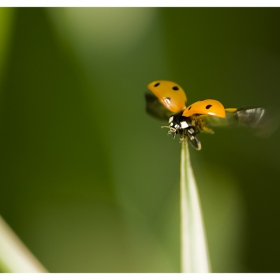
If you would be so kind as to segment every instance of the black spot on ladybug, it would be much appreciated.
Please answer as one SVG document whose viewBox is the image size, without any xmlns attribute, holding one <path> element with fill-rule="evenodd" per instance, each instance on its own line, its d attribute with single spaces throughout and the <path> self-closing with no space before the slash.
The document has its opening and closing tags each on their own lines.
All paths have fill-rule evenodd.
<svg viewBox="0 0 280 280">
<path fill-rule="evenodd" d="M 169 97 L 164 98 L 170 101 L 172 99 Z"/>
<path fill-rule="evenodd" d="M 180 89 L 176 86 L 175 85 L 172 89 L 176 91 Z"/>
<path fill-rule="evenodd" d="M 153 86 L 156 87 L 160 85 L 160 83 L 157 83 Z"/>
<path fill-rule="evenodd" d="M 209 105 L 206 106 L 206 109 L 209 109 L 213 106 L 209 104 Z"/>
<path fill-rule="evenodd" d="M 191 109 L 191 105 L 188 109 L 189 111 Z"/>
</svg>

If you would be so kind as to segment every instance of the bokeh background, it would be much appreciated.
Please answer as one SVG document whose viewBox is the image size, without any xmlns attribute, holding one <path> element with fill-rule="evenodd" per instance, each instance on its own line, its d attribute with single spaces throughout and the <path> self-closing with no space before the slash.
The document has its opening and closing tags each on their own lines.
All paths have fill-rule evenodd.
<svg viewBox="0 0 280 280">
<path fill-rule="evenodd" d="M 0 214 L 47 269 L 52 272 L 180 272 L 179 181 L 180 144 L 178 139 L 172 140 L 160 126 L 166 124 L 146 116 L 144 98 L 147 84 L 158 79 L 174 80 L 185 89 L 190 103 L 207 98 L 219 99 L 226 107 L 263 106 L 277 112 L 280 101 L 280 12 L 279 8 L 1 8 L 0 14 Z M 280 272 L 280 202 L 279 174 L 280 170 L 280 131 L 276 130 L 270 138 L 257 138 L 251 130 L 243 128 L 217 128 L 214 135 L 201 134 L 202 150 L 198 152 L 191 148 L 191 158 L 200 193 L 213 272 Z"/>
</svg>

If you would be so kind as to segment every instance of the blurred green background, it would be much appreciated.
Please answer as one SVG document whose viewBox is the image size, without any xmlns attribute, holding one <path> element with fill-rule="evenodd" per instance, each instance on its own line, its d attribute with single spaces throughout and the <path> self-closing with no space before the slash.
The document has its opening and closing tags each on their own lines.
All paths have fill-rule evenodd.
<svg viewBox="0 0 280 280">
<path fill-rule="evenodd" d="M 176 82 L 184 88 L 188 97 L 188 104 L 206 98 L 218 99 L 227 107 L 262 106 L 278 110 L 280 101 L 280 9 L 274 8 L 46 8 L 1 8 L 0 16 L 0 214 L 47 269 L 52 272 L 180 272 L 179 179 L 180 146 L 177 138 L 174 142 L 160 126 L 165 124 L 149 117 L 145 112 L 144 94 L 147 84 L 158 79 L 168 79 Z M 202 150 L 198 152 L 191 148 L 191 157 L 200 193 L 213 272 L 280 272 L 279 176 L 280 168 L 279 129 L 270 138 L 257 138 L 250 130 L 243 128 L 218 128 L 215 135 L 201 134 Z"/>
</svg>

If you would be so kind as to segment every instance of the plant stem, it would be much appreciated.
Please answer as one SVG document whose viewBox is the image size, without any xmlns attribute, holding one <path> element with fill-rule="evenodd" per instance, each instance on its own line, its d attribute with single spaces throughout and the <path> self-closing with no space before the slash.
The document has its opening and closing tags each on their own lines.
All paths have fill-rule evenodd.
<svg viewBox="0 0 280 280">
<path fill-rule="evenodd" d="M 200 273 L 210 272 L 210 263 L 208 255 L 207 245 L 200 204 L 199 197 L 196 184 L 195 179 L 191 165 L 188 147 L 187 140 L 182 141 L 181 158 L 181 176 L 180 180 L 181 198 L 181 271 L 184 272 L 202 272 Z"/>
</svg>

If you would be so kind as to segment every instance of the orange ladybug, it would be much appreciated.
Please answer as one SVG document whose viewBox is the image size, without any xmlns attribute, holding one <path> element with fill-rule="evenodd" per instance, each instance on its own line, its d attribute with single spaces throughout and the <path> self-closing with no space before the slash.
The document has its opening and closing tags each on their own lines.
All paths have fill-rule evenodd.
<svg viewBox="0 0 280 280">
<path fill-rule="evenodd" d="M 179 85 L 171 81 L 163 80 L 159 80 L 153 82 L 148 85 L 148 89 L 154 94 L 146 93 L 146 110 L 150 115 L 163 120 L 168 120 L 169 124 L 168 126 L 163 126 L 169 129 L 168 134 L 172 134 L 174 139 L 178 133 L 180 136 L 180 141 L 187 139 L 197 150 L 201 150 L 201 144 L 196 135 L 201 132 L 208 132 L 213 133 L 213 130 L 209 127 L 217 125 L 226 125 L 238 122 L 245 124 L 251 127 L 255 127 L 262 118 L 265 112 L 265 108 L 229 108 L 225 109 L 222 103 L 216 100 L 208 99 L 196 102 L 187 107 L 186 105 L 187 99 L 185 92 Z"/>
</svg>

